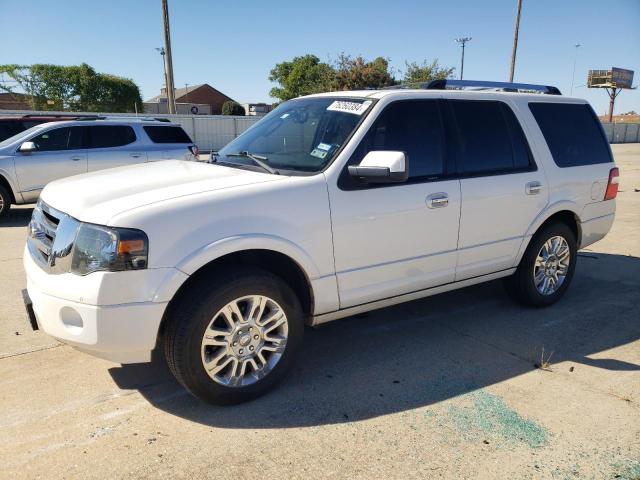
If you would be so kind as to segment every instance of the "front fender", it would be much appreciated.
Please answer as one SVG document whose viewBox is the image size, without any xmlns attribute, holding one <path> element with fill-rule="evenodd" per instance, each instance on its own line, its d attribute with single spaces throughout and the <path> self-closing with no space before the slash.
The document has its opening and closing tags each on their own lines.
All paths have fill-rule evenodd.
<svg viewBox="0 0 640 480">
<path fill-rule="evenodd" d="M 16 203 L 23 203 L 23 198 L 14 175 L 15 169 L 13 163 L 13 157 L 11 160 L 6 162 L 0 160 L 0 177 L 4 178 L 7 182 L 12 191 L 12 193 L 15 199 Z"/>
<path fill-rule="evenodd" d="M 296 262 L 302 269 L 311 281 L 320 277 L 320 270 L 309 254 L 297 245 L 283 238 L 271 235 L 259 234 L 247 234 L 229 237 L 218 240 L 205 246 L 185 257 L 178 263 L 177 268 L 186 274 L 191 275 L 207 264 L 223 256 L 233 253 L 246 250 L 271 250 L 286 255 Z"/>
</svg>

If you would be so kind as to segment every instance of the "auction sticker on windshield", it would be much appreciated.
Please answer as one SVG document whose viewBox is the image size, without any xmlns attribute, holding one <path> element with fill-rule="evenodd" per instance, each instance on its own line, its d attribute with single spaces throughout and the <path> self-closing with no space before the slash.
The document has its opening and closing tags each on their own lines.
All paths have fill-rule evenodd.
<svg viewBox="0 0 640 480">
<path fill-rule="evenodd" d="M 334 111 L 354 114 L 358 115 L 362 115 L 368 109 L 372 102 L 370 100 L 362 103 L 346 101 L 337 100 L 327 107 L 327 111 Z"/>
</svg>

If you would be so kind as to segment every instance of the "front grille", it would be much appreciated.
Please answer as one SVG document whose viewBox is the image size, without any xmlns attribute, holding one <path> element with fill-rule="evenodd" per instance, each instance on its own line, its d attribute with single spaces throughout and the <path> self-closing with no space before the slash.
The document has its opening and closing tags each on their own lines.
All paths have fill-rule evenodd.
<svg viewBox="0 0 640 480">
<path fill-rule="evenodd" d="M 55 215 L 44 202 L 39 202 L 34 210 L 29 228 L 30 240 L 41 259 L 48 264 L 49 259 L 56 236 L 56 232 L 61 219 Z"/>
<path fill-rule="evenodd" d="M 67 269 L 71 251 L 79 223 L 71 217 L 50 207 L 46 203 L 39 201 L 34 209 L 29 227 L 29 234 L 27 242 L 28 248 L 32 257 L 41 268 L 50 273 L 64 273 Z"/>
</svg>

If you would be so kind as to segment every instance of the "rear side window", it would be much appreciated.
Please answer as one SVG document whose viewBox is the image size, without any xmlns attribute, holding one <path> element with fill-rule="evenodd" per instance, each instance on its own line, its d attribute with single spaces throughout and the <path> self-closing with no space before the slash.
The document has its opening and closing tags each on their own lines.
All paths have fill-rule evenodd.
<svg viewBox="0 0 640 480">
<path fill-rule="evenodd" d="M 451 135 L 451 140 L 453 144 L 451 151 L 456 153 L 457 169 L 464 175 L 472 175 L 504 173 L 529 170 L 533 167 L 529 149 L 519 122 L 510 108 L 502 102 L 493 101 L 449 100 L 454 118 L 453 131 Z"/>
<path fill-rule="evenodd" d="M 409 178 L 414 180 L 419 179 L 427 179 L 442 175 L 444 170 L 443 151 L 443 138 L 442 124 L 437 100 L 407 100 L 392 103 L 381 113 L 363 139 L 351 158 L 350 164 L 359 164 L 369 151 L 402 151 L 407 154 L 409 167 Z"/>
<path fill-rule="evenodd" d="M 124 125 L 104 125 L 100 126 L 91 126 L 87 127 L 88 131 L 88 148 L 106 148 L 122 146 L 135 142 L 136 138 L 135 133 L 132 127 Z"/>
<path fill-rule="evenodd" d="M 529 103 L 529 107 L 539 126 L 550 150 L 554 161 L 560 168 L 613 162 L 611 152 L 596 114 L 588 104 L 533 103 Z"/>
<path fill-rule="evenodd" d="M 152 142 L 164 144 L 179 143 L 189 144 L 193 143 L 190 138 L 182 128 L 178 126 L 143 126 L 144 130 L 152 141 Z"/>
</svg>

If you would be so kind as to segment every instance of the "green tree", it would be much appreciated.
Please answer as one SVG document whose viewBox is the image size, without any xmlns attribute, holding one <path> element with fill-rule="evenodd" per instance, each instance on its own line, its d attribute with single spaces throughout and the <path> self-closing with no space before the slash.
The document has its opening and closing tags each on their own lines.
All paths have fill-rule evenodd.
<svg viewBox="0 0 640 480">
<path fill-rule="evenodd" d="M 451 78 L 456 68 L 449 68 L 440 66 L 437 58 L 430 63 L 425 60 L 421 65 L 416 62 L 405 62 L 406 68 L 403 78 L 403 83 L 411 85 L 425 83 L 429 82 L 433 80 Z"/>
<path fill-rule="evenodd" d="M 130 79 L 124 78 L 113 75 L 97 73 L 92 67 L 84 63 L 78 66 L 65 66 L 45 64 L 23 65 L 0 65 L 0 72 L 5 74 L 14 81 L 21 90 L 31 98 L 33 108 L 39 110 L 99 111 L 104 112 L 134 112 L 136 103 L 141 110 L 142 102 L 139 87 Z M 12 92 L 14 88 L 0 84 L 0 90 Z"/>
<path fill-rule="evenodd" d="M 270 72 L 269 80 L 278 83 L 279 86 L 272 88 L 270 92 L 271 96 L 284 101 L 300 96 L 328 91 L 333 89 L 335 77 L 335 70 L 328 64 L 320 61 L 320 59 L 314 55 L 306 55 L 304 56 L 294 57 L 291 61 L 279 63 Z"/>
<path fill-rule="evenodd" d="M 377 89 L 393 85 L 395 81 L 389 67 L 389 59 L 381 57 L 376 58 L 369 63 L 361 56 L 354 57 L 341 53 L 335 63 L 336 74 L 335 89 L 340 90 Z"/>
<path fill-rule="evenodd" d="M 244 116 L 246 113 L 244 107 L 238 103 L 232 100 L 224 102 L 222 109 L 222 115 L 233 115 Z"/>
</svg>

